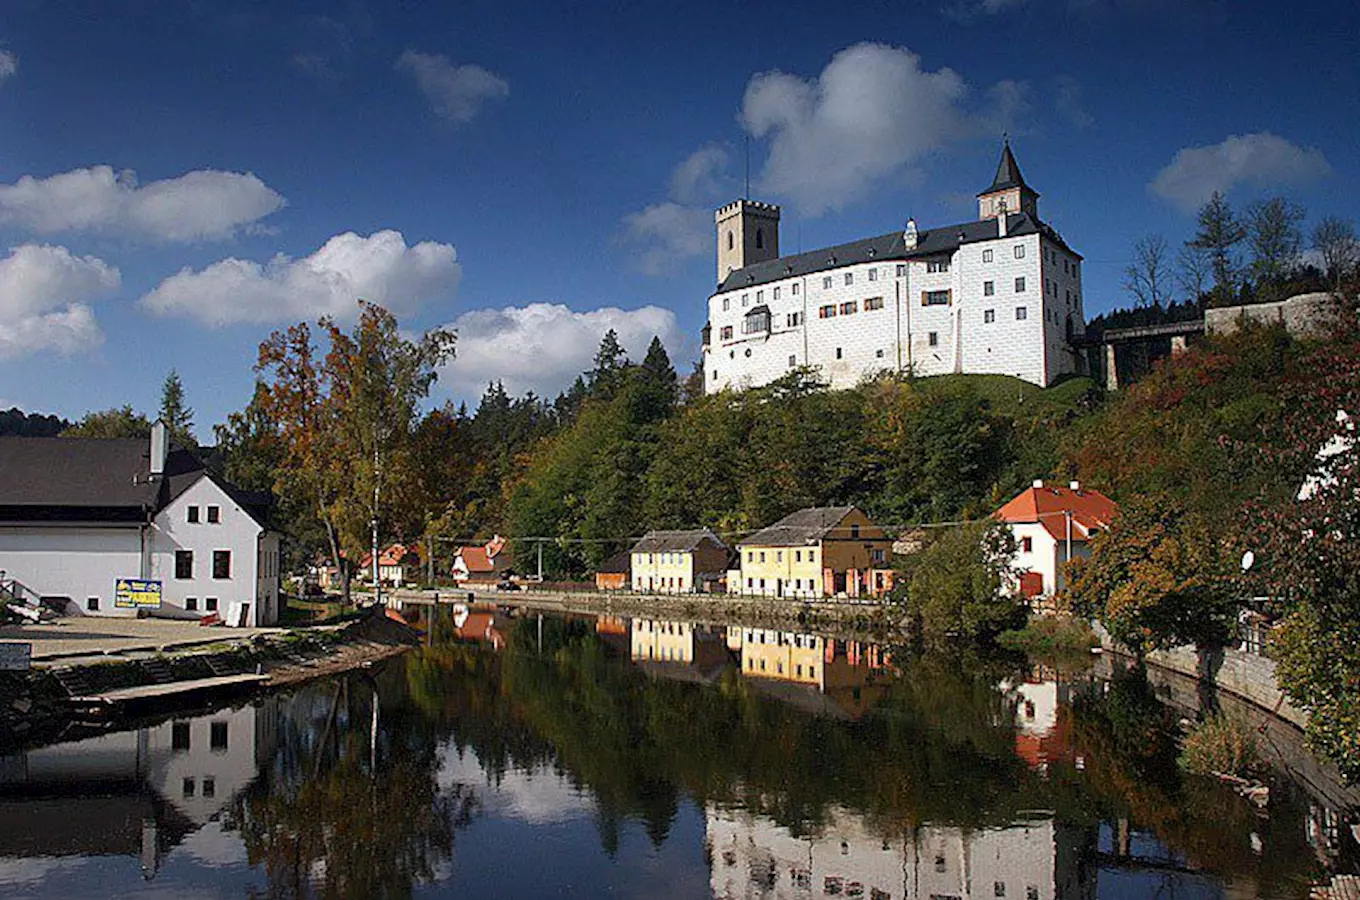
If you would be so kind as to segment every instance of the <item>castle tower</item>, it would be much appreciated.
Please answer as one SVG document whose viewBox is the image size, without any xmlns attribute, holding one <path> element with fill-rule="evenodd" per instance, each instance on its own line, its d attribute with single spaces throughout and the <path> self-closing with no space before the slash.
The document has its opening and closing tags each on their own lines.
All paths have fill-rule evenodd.
<svg viewBox="0 0 1360 900">
<path fill-rule="evenodd" d="M 1039 195 L 1026 184 L 1007 140 L 1004 145 L 997 171 L 991 186 L 978 195 L 979 207 L 979 220 L 994 218 L 1004 209 L 1007 213 L 1026 212 L 1037 218 L 1037 204 Z"/>
<path fill-rule="evenodd" d="M 780 217 L 780 206 L 740 198 L 720 208 L 715 213 L 717 232 L 717 279 L 720 284 L 732 271 L 754 263 L 779 258 L 778 226 Z"/>
</svg>

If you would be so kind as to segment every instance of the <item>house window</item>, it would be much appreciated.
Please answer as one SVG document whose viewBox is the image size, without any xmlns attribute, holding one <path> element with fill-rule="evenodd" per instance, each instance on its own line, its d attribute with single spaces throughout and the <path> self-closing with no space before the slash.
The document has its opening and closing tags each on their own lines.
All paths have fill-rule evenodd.
<svg viewBox="0 0 1360 900">
<path fill-rule="evenodd" d="M 187 519 L 188 523 L 198 523 L 200 520 L 200 516 L 199 507 L 196 505 L 191 505 L 187 507 Z"/>
<path fill-rule="evenodd" d="M 87 611 L 98 611 L 100 604 L 100 598 L 96 597 L 89 597 L 87 600 Z"/>
<path fill-rule="evenodd" d="M 995 322 L 995 310 L 989 309 L 984 311 L 984 324 L 990 324 Z"/>
<path fill-rule="evenodd" d="M 906 264 L 898 264 L 896 267 L 896 277 L 903 277 L 906 272 Z"/>
<path fill-rule="evenodd" d="M 210 723 L 210 747 L 213 752 L 225 752 L 229 747 L 229 726 L 227 722 L 223 721 L 215 721 Z"/>
<path fill-rule="evenodd" d="M 212 597 L 208 597 L 205 601 L 205 610 L 209 612 L 214 612 L 218 611 L 219 605 L 218 598 Z"/>
<path fill-rule="evenodd" d="M 1024 277 L 1017 277 L 1015 280 L 1015 293 L 1023 293 L 1026 289 L 1026 282 Z"/>
<path fill-rule="evenodd" d="M 950 263 L 948 259 L 933 259 L 927 261 L 926 266 L 927 273 L 947 273 L 950 269 Z"/>
<path fill-rule="evenodd" d="M 756 301 L 758 304 L 763 302 L 763 290 L 757 290 L 756 295 Z"/>
<path fill-rule="evenodd" d="M 231 576 L 231 550 L 214 550 L 212 564 L 212 577 L 216 579 L 229 579 Z"/>
<path fill-rule="evenodd" d="M 993 296 L 995 292 L 995 287 L 993 281 L 988 280 L 983 282 L 983 288 L 984 296 Z"/>
<path fill-rule="evenodd" d="M 173 751 L 180 752 L 191 750 L 191 742 L 190 723 L 186 721 L 172 723 L 172 731 L 171 738 Z"/>
<path fill-rule="evenodd" d="M 722 307 L 723 311 L 728 311 L 730 307 L 730 298 L 724 297 L 722 301 Z"/>
<path fill-rule="evenodd" d="M 216 524 L 220 523 L 220 506 L 210 505 L 207 508 L 207 522 L 211 524 Z"/>
<path fill-rule="evenodd" d="M 193 551 L 189 550 L 177 550 L 175 553 L 175 579 L 193 579 Z"/>
<path fill-rule="evenodd" d="M 796 365 L 796 355 L 790 355 L 788 359 L 788 364 L 790 368 L 795 367 Z"/>
<path fill-rule="evenodd" d="M 994 881 L 994 897 L 999 898 L 1004 898 L 1006 895 L 1005 886 L 1004 882 L 998 881 Z"/>
<path fill-rule="evenodd" d="M 819 313 L 819 318 L 824 319 L 832 318 L 836 316 L 836 308 L 834 304 L 820 306 Z"/>
<path fill-rule="evenodd" d="M 189 611 L 197 611 L 198 607 L 198 600 L 194 597 L 187 597 L 185 600 L 185 609 Z"/>
<path fill-rule="evenodd" d="M 993 250 L 988 249 L 983 251 L 982 256 L 982 261 L 985 263 L 989 263 L 993 261 Z"/>
<path fill-rule="evenodd" d="M 733 336 L 733 326 L 723 326 L 720 331 L 720 340 L 730 340 Z"/>
<path fill-rule="evenodd" d="M 1021 542 L 1022 550 L 1023 552 L 1028 553 L 1032 552 L 1032 537 L 1024 537 Z"/>
<path fill-rule="evenodd" d="M 182 779 L 182 794 L 184 798 L 189 799 L 193 798 L 195 794 L 195 779 L 191 777 L 187 777 Z"/>
<path fill-rule="evenodd" d="M 877 269 L 870 269 L 868 272 L 868 279 L 871 283 L 877 280 Z"/>
<path fill-rule="evenodd" d="M 799 284 L 795 283 L 791 287 L 791 293 L 795 296 L 799 295 Z"/>
<path fill-rule="evenodd" d="M 1014 257 L 1017 259 L 1021 259 L 1025 257 L 1025 248 L 1023 244 L 1014 246 Z"/>
<path fill-rule="evenodd" d="M 846 272 L 844 278 L 844 283 L 848 286 L 853 284 L 854 276 L 852 272 Z"/>
<path fill-rule="evenodd" d="M 776 285 L 773 289 L 773 300 L 780 300 L 781 291 L 781 287 Z"/>
<path fill-rule="evenodd" d="M 840 315 L 848 315 L 856 313 L 858 310 L 858 301 L 849 301 L 841 304 L 840 307 Z"/>
<path fill-rule="evenodd" d="M 835 353 L 835 358 L 839 360 L 843 358 L 843 349 L 837 346 Z"/>
<path fill-rule="evenodd" d="M 830 290 L 832 286 L 832 276 L 824 276 L 822 285 L 824 290 Z"/>
<path fill-rule="evenodd" d="M 926 291 L 922 293 L 922 306 L 949 305 L 951 296 L 951 290 L 938 290 L 934 291 Z"/>
<path fill-rule="evenodd" d="M 934 347 L 938 346 L 938 333 L 933 331 L 928 333 L 928 344 L 930 347 Z"/>
<path fill-rule="evenodd" d="M 766 560 L 766 555 L 764 551 L 759 551 L 759 561 L 763 564 Z M 762 585 L 763 587 L 763 580 Z"/>
<path fill-rule="evenodd" d="M 873 297 L 865 299 L 864 303 L 864 307 L 866 311 L 882 309 L 884 305 L 884 301 L 882 297 Z"/>
<path fill-rule="evenodd" d="M 1027 320 L 1027 307 L 1023 306 L 1020 306 L 1015 308 L 1015 318 L 1019 321 Z"/>
<path fill-rule="evenodd" d="M 742 294 L 741 301 L 743 307 L 749 306 L 749 294 Z"/>
<path fill-rule="evenodd" d="M 860 535 L 860 530 L 859 525 L 855 524 L 850 525 L 850 536 L 852 540 L 858 540 Z"/>
<path fill-rule="evenodd" d="M 215 797 L 215 778 L 209 777 L 204 777 L 202 784 L 202 796 L 206 799 L 210 799 Z"/>
</svg>

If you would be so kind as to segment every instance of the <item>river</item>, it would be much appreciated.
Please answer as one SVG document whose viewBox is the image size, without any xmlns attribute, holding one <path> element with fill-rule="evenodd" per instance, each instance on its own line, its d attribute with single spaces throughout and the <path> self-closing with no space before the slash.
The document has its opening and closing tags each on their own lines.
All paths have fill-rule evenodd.
<svg viewBox="0 0 1360 900">
<path fill-rule="evenodd" d="M 1278 773 L 1265 810 L 1214 780 L 1183 775 L 1176 766 L 1176 711 L 1164 705 L 1140 673 L 1065 671 L 1017 658 L 958 653 L 930 655 L 861 640 L 745 627 L 602 617 L 519 617 L 476 611 L 436 621 L 426 646 L 374 668 L 221 709 L 0 756 L 0 897 L 28 897 L 812 897 L 1025 900 L 1144 897 L 1300 897 L 1357 861 L 1355 818 Z"/>
</svg>

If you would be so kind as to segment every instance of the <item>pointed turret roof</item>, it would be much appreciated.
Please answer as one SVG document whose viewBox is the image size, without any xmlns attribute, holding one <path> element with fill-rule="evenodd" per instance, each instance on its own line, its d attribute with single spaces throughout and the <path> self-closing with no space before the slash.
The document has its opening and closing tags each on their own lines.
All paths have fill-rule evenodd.
<svg viewBox="0 0 1360 900">
<path fill-rule="evenodd" d="M 1026 191 L 1037 194 L 1026 184 L 1007 140 L 1004 145 L 1002 153 L 994 180 L 990 187 L 977 196 L 983 196 L 1000 191 L 1018 187 Z"/>
</svg>

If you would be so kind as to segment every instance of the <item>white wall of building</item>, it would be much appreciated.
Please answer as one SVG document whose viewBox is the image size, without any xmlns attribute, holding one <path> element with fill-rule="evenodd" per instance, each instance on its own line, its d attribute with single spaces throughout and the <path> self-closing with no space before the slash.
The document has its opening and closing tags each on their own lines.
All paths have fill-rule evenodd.
<svg viewBox="0 0 1360 900">
<path fill-rule="evenodd" d="M 117 579 L 146 577 L 143 561 L 143 529 L 138 527 L 47 527 L 7 526 L 0 529 L 0 570 L 44 597 L 67 597 L 82 610 L 88 610 L 93 599 L 97 601 L 95 612 L 103 614 L 121 613 L 131 615 L 134 611 L 113 609 Z"/>
<path fill-rule="evenodd" d="M 256 626 L 277 621 L 278 587 L 278 538 L 269 534 L 212 479 L 204 476 L 155 516 L 150 578 L 161 580 L 163 603 L 205 614 L 216 610 L 228 624 L 236 624 L 241 606 L 249 605 L 249 623 Z M 231 552 L 229 578 L 213 578 L 213 559 L 215 551 Z M 176 551 L 187 551 L 193 554 L 192 578 L 177 578 Z M 209 507 L 217 507 L 219 522 L 209 522 Z M 197 509 L 197 522 L 189 521 L 191 509 Z"/>
</svg>

